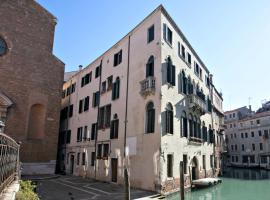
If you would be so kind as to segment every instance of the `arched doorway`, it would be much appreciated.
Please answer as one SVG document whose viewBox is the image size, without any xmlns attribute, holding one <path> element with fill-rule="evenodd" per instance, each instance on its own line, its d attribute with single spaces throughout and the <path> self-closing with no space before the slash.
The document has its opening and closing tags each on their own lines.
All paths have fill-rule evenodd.
<svg viewBox="0 0 270 200">
<path fill-rule="evenodd" d="M 195 155 L 191 161 L 191 166 L 190 164 L 191 168 L 191 176 L 192 180 L 196 180 L 199 179 L 199 169 L 198 160 Z"/>
</svg>

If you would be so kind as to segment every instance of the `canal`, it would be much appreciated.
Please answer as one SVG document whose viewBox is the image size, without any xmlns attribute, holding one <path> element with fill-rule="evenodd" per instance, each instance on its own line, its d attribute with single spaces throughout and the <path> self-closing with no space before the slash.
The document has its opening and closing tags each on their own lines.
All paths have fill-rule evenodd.
<svg viewBox="0 0 270 200">
<path fill-rule="evenodd" d="M 224 174 L 224 177 L 222 177 L 222 183 L 209 188 L 194 190 L 190 192 L 185 193 L 185 200 L 270 200 L 270 171 L 263 170 L 249 169 L 242 169 L 230 168 L 227 173 Z M 180 200 L 179 194 L 175 194 L 167 198 L 167 200 Z"/>
</svg>

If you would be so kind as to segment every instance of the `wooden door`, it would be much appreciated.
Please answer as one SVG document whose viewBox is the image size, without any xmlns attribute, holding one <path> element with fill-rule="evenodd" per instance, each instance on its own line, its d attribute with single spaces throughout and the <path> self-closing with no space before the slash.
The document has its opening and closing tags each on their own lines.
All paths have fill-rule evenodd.
<svg viewBox="0 0 270 200">
<path fill-rule="evenodd" d="M 74 166 L 74 155 L 71 155 L 70 160 L 70 174 L 73 174 Z"/>
<path fill-rule="evenodd" d="M 116 158 L 112 158 L 111 161 L 111 181 L 113 182 L 117 182 L 117 173 L 118 163 L 118 159 Z"/>
</svg>

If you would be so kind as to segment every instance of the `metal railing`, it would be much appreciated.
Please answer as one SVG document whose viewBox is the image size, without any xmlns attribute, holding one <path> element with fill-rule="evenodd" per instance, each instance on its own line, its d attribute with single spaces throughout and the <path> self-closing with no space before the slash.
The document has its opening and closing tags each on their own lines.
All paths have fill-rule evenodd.
<svg viewBox="0 0 270 200">
<path fill-rule="evenodd" d="M 2 133 L 0 133 L 0 195 L 3 191 L 3 190 L 19 176 L 19 153 L 20 145 L 16 143 L 13 139 L 6 135 Z"/>
<path fill-rule="evenodd" d="M 193 95 L 188 95 L 188 100 L 189 108 L 190 108 L 195 111 L 196 110 L 202 115 L 206 113 L 207 111 L 207 106 L 205 102 L 206 101 L 204 101 L 199 97 L 197 95 L 191 94 Z"/>
<path fill-rule="evenodd" d="M 141 86 L 141 92 L 140 90 L 141 95 L 145 95 L 154 94 L 155 92 L 155 78 L 153 77 L 147 77 L 147 78 L 140 82 Z"/>
</svg>

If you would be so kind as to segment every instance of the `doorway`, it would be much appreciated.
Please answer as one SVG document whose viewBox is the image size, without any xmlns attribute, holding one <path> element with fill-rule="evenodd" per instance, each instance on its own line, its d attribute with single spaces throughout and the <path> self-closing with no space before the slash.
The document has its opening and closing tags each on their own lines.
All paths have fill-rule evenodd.
<svg viewBox="0 0 270 200">
<path fill-rule="evenodd" d="M 118 163 L 118 159 L 116 158 L 111 158 L 111 181 L 113 182 L 117 182 L 117 173 Z"/>
<path fill-rule="evenodd" d="M 70 158 L 70 174 L 73 174 L 74 166 L 74 155 L 71 155 Z"/>
<path fill-rule="evenodd" d="M 198 162 L 196 157 L 193 157 L 191 164 L 192 170 L 192 177 L 191 175 L 192 179 L 193 180 L 199 179 L 198 178 Z"/>
</svg>

